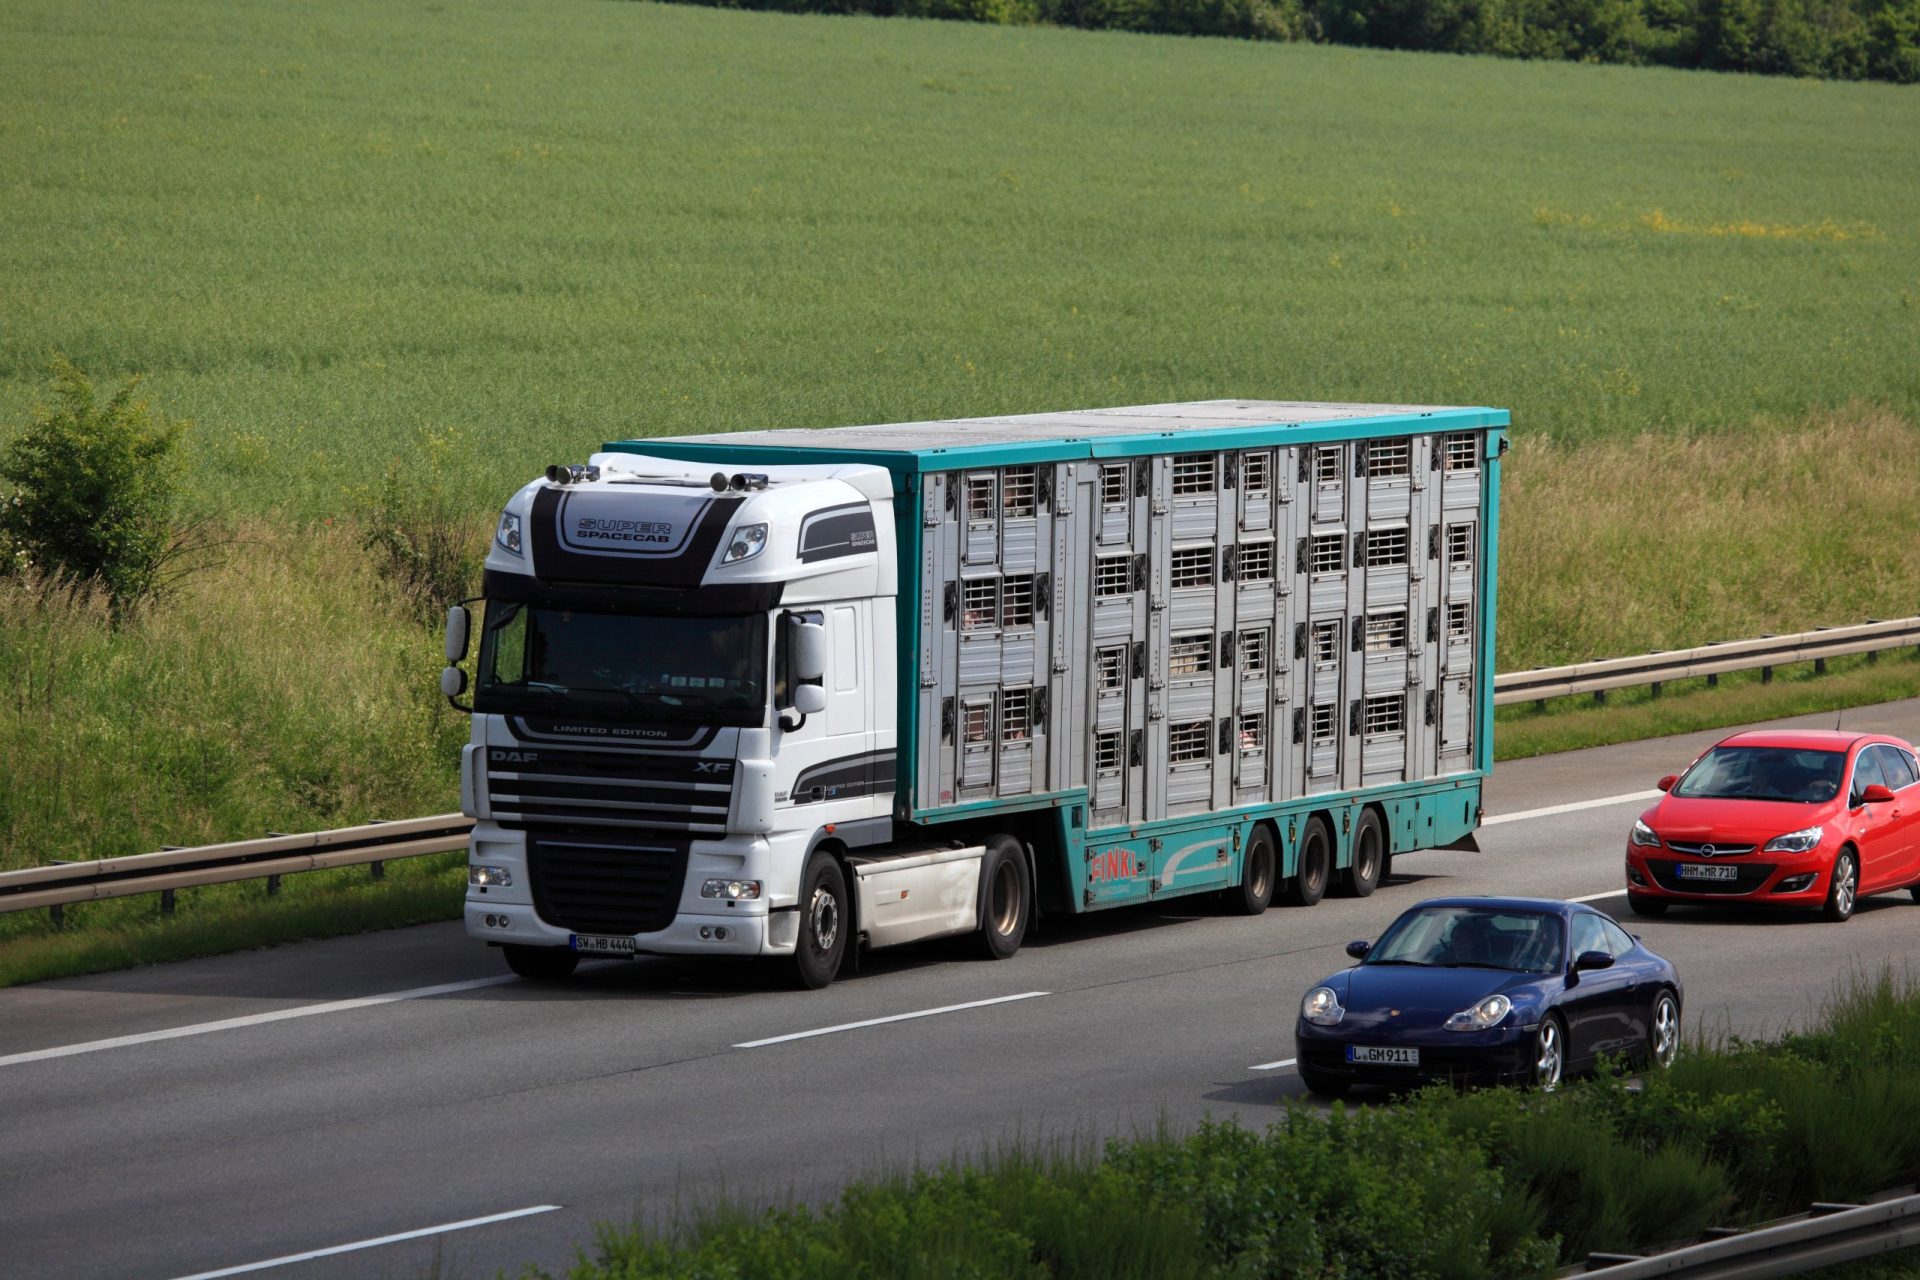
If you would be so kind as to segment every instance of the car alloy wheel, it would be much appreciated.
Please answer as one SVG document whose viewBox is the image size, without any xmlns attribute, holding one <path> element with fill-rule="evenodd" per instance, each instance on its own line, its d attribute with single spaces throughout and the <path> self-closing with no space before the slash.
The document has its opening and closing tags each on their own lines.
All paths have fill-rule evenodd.
<svg viewBox="0 0 1920 1280">
<path fill-rule="evenodd" d="M 1651 1058 L 1653 1067 L 1664 1069 L 1672 1065 L 1678 1053 L 1680 1037 L 1680 1015 L 1677 1003 L 1672 994 L 1664 991 L 1656 998 L 1651 1021 Z"/>
<path fill-rule="evenodd" d="M 1563 1048 L 1559 1024 L 1555 1018 L 1548 1016 L 1540 1025 L 1537 1032 L 1533 1084 L 1543 1092 L 1554 1091 L 1560 1085 L 1563 1068 Z"/>
<path fill-rule="evenodd" d="M 1858 886 L 1857 860 L 1851 850 L 1844 850 L 1837 856 L 1832 870 L 1830 891 L 1823 912 L 1826 919 L 1833 922 L 1844 922 L 1850 918 L 1856 906 Z"/>
</svg>

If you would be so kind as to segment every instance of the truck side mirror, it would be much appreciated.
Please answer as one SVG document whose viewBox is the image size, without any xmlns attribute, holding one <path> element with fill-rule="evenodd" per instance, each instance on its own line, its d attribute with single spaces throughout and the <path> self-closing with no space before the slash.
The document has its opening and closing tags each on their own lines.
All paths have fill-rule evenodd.
<svg viewBox="0 0 1920 1280">
<path fill-rule="evenodd" d="M 803 683 L 794 686 L 791 696 L 792 708 L 803 716 L 808 716 L 825 712 L 827 701 L 824 687 L 816 683 Z"/>
<path fill-rule="evenodd" d="M 464 606 L 456 604 L 448 608 L 445 643 L 445 662 L 451 667 L 461 662 L 466 656 L 469 642 L 470 614 Z"/>
<path fill-rule="evenodd" d="M 823 679 L 825 672 L 826 650 L 825 628 L 822 624 L 797 621 L 792 622 L 792 673 L 797 686 Z"/>
<path fill-rule="evenodd" d="M 451 700 L 465 692 L 467 684 L 466 674 L 460 667 L 449 665 L 443 669 L 439 684 L 442 694 Z"/>
</svg>

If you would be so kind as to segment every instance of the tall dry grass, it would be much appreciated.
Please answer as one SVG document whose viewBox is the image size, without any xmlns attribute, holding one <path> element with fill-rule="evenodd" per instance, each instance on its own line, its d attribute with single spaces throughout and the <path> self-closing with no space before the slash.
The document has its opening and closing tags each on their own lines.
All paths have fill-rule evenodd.
<svg viewBox="0 0 1920 1280">
<path fill-rule="evenodd" d="M 1788 425 L 1763 423 L 1737 431 L 1592 440 L 1573 445 L 1517 427 L 1504 474 L 1497 666 L 1502 670 L 1631 654 L 1920 612 L 1920 426 L 1886 409 L 1855 405 Z"/>
<path fill-rule="evenodd" d="M 118 628 L 109 626 L 103 598 L 36 593 L 17 580 L 0 579 L 0 855 L 0 869 L 200 843 L 444 810 L 454 805 L 454 764 L 468 725 L 436 693 L 437 645 L 373 568 L 358 528 L 321 522 L 291 528 L 250 520 L 237 526 L 221 563 L 185 581 L 177 594 Z"/>
</svg>

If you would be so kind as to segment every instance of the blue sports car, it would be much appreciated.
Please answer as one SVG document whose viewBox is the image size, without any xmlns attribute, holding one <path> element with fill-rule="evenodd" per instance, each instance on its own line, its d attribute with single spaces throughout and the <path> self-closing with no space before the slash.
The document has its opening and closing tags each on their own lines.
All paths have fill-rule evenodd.
<svg viewBox="0 0 1920 1280">
<path fill-rule="evenodd" d="M 1353 941 L 1346 950 L 1361 962 L 1313 987 L 1303 999 L 1296 1027 L 1297 1070 L 1311 1093 L 1337 1097 L 1355 1083 L 1400 1087 L 1444 1080 L 1479 1083 L 1517 1082 L 1551 1091 L 1566 1075 L 1590 1067 L 1600 1054 L 1614 1054 L 1655 1068 L 1670 1065 L 1679 1047 L 1683 990 L 1675 968 L 1605 915 L 1582 904 L 1540 899 L 1465 897 L 1428 900 L 1405 911 L 1376 942 Z"/>
</svg>

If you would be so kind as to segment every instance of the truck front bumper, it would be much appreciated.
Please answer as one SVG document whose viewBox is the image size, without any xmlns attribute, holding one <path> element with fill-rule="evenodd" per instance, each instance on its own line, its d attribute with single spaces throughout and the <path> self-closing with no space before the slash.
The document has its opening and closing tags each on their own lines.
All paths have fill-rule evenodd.
<svg viewBox="0 0 1920 1280">
<path fill-rule="evenodd" d="M 680 914 L 662 930 L 632 935 L 635 955 L 712 955 L 752 956 L 793 951 L 791 940 L 784 948 L 769 948 L 768 915 L 723 911 L 711 914 Z M 469 900 L 464 910 L 467 935 L 490 944 L 571 948 L 574 934 L 541 921 L 531 905 Z M 600 951 L 583 947 L 582 958 L 622 958 L 620 953 Z"/>
</svg>

